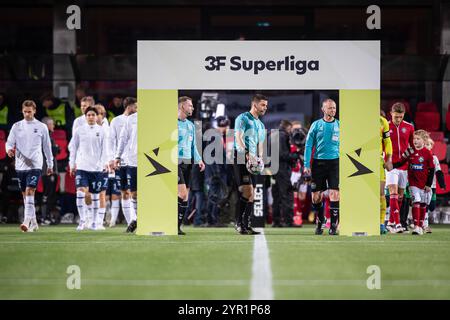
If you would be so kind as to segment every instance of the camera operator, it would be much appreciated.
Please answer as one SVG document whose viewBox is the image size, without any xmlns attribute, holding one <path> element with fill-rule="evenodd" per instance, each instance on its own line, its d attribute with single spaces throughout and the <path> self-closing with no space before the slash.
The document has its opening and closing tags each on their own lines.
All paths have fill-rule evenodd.
<svg viewBox="0 0 450 320">
<path fill-rule="evenodd" d="M 306 204 L 308 187 L 308 183 L 302 174 L 303 158 L 304 149 L 306 140 L 307 132 L 301 125 L 300 121 L 292 121 L 291 144 L 291 153 L 298 154 L 298 158 L 292 161 L 292 170 L 291 181 L 294 191 L 293 190 L 294 204 L 294 215 L 293 222 L 295 226 L 302 227 L 303 223 L 303 214 L 306 210 Z"/>
<path fill-rule="evenodd" d="M 272 227 L 293 227 L 293 190 L 291 180 L 292 164 L 294 160 L 298 158 L 298 153 L 290 153 L 290 137 L 292 126 L 291 122 L 287 120 L 281 120 L 279 127 L 279 169 L 277 173 L 274 177 L 275 179 L 275 183 L 272 187 L 273 205 L 273 223 Z M 283 218 L 284 224 L 281 223 Z"/>
</svg>

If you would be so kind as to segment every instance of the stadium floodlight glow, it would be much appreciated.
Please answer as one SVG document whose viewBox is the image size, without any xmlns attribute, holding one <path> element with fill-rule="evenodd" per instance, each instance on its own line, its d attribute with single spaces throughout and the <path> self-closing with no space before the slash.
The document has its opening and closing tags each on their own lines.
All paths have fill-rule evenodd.
<svg viewBox="0 0 450 320">
<path fill-rule="evenodd" d="M 169 235 L 177 235 L 177 166 L 176 162 L 177 130 L 177 108 L 178 90 L 199 90 L 206 91 L 229 90 L 339 90 L 340 148 L 340 235 L 379 235 L 379 216 L 380 212 L 379 191 L 380 174 L 379 167 L 380 46 L 380 41 L 138 41 L 138 99 L 139 103 L 138 138 L 138 187 L 140 198 L 138 205 L 139 219 L 137 234 L 144 235 L 159 232 Z M 155 170 L 155 161 L 170 172 L 147 177 L 148 173 Z M 233 70 L 238 60 L 231 61 L 232 56 L 241 61 L 253 62 L 246 65 L 247 69 Z M 299 63 L 300 74 L 296 68 L 297 60 L 305 62 Z M 146 155 L 154 159 L 151 164 Z"/>
</svg>

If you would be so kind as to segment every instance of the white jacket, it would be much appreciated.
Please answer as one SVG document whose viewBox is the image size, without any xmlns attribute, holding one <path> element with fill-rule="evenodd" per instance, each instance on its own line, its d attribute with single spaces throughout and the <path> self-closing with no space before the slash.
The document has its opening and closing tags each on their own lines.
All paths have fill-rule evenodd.
<svg viewBox="0 0 450 320">
<path fill-rule="evenodd" d="M 133 167 L 137 167 L 137 119 L 138 121 L 137 113 L 134 113 L 126 118 L 125 124 L 121 131 L 118 145 L 116 153 L 116 158 L 122 158 L 124 153 L 128 157 L 127 161 L 127 165 Z"/>
<path fill-rule="evenodd" d="M 6 144 L 6 152 L 16 148 L 15 159 L 15 168 L 20 171 L 23 170 L 42 169 L 43 165 L 43 151 L 45 155 L 48 168 L 53 168 L 53 157 L 51 147 L 51 143 L 48 129 L 46 125 L 36 119 L 29 121 L 24 119 L 14 124 L 9 134 Z"/>
<path fill-rule="evenodd" d="M 79 127 L 75 132 L 72 138 L 69 148 L 70 153 L 69 162 L 70 168 L 76 167 L 77 170 L 82 170 L 92 172 L 99 172 L 103 171 L 109 160 L 110 156 L 108 153 L 107 140 L 107 135 L 105 129 L 97 124 L 91 125 L 86 124 Z"/>
</svg>

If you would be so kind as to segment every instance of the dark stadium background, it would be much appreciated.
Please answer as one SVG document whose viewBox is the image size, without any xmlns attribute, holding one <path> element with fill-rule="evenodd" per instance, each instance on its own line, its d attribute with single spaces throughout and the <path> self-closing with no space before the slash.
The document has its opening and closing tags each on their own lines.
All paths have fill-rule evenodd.
<svg viewBox="0 0 450 320">
<path fill-rule="evenodd" d="M 447 140 L 450 128 L 450 21 L 450 1 L 416 0 L 383 1 L 381 6 L 382 30 L 369 30 L 366 26 L 366 7 L 374 3 L 366 1 L 213 1 L 75 1 L 61 2 L 43 1 L 1 1 L 0 6 L 0 92 L 14 116 L 13 121 L 20 119 L 20 105 L 24 99 L 31 98 L 39 102 L 44 94 L 52 93 L 73 108 L 77 104 L 76 89 L 83 90 L 108 108 L 116 94 L 122 97 L 136 95 L 136 41 L 141 40 L 381 40 L 382 67 L 381 108 L 387 111 L 394 101 L 406 101 L 409 108 L 406 119 L 415 122 L 416 127 L 433 131 L 433 137 L 441 142 L 435 150 L 448 175 L 448 164 Z M 66 8 L 73 3 L 81 7 L 81 30 L 73 31 L 66 30 Z M 12 120 L 0 132 L 0 159 L 3 177 L 5 173 L 4 143 Z M 306 124 L 320 115 L 317 94 L 309 107 L 313 111 Z M 445 204 L 449 190 L 439 190 L 439 204 Z M 67 158 L 59 161 L 60 172 L 64 173 Z M 66 139 L 70 139 L 70 128 L 61 128 L 67 131 Z M 279 90 L 275 95 L 292 94 Z M 194 100 L 199 101 L 201 94 L 193 95 Z M 196 117 L 199 117 L 200 108 L 196 108 Z M 59 201 L 65 201 L 63 193 Z"/>
</svg>

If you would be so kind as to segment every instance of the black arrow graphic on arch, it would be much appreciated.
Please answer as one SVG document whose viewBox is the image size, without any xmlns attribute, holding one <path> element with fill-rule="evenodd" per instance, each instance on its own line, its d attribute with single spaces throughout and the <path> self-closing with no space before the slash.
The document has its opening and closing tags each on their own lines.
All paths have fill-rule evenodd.
<svg viewBox="0 0 450 320">
<path fill-rule="evenodd" d="M 353 177 L 371 173 L 374 173 L 370 169 L 365 166 L 358 161 L 351 157 L 350 155 L 346 154 L 353 164 L 357 169 L 357 171 L 348 177 Z M 354 151 L 358 154 L 359 157 L 361 153 L 361 148 Z"/>
<path fill-rule="evenodd" d="M 153 176 L 157 175 L 171 172 L 170 170 L 165 167 L 145 153 L 144 154 L 153 166 L 155 169 L 155 171 L 154 171 L 146 176 L 146 177 Z M 154 155 L 158 155 L 159 148 L 157 148 L 152 151 L 156 154 Z"/>
</svg>

